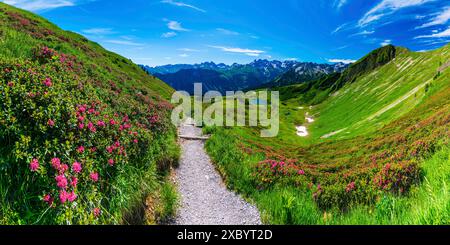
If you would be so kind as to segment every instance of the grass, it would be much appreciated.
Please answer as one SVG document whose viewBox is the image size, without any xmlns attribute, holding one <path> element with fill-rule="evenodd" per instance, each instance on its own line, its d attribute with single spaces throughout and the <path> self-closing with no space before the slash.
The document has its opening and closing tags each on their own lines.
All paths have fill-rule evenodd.
<svg viewBox="0 0 450 245">
<path fill-rule="evenodd" d="M 214 134 L 206 144 L 207 151 L 226 180 L 229 187 L 236 190 L 255 202 L 261 211 L 264 222 L 278 224 L 448 224 L 448 166 L 449 105 L 449 70 L 445 70 L 436 75 L 438 68 L 450 58 L 448 45 L 440 49 L 426 53 L 402 52 L 392 61 L 365 74 L 352 83 L 348 83 L 321 103 L 309 109 L 309 104 L 300 104 L 297 96 L 285 97 L 280 106 L 280 132 L 277 137 L 266 139 L 259 137 L 260 127 L 207 128 L 203 131 Z M 290 162 L 306 172 L 304 179 L 293 176 L 260 176 L 256 170 L 259 162 L 267 159 Z M 295 125 L 307 125 L 310 135 L 303 138 L 295 135 Z M 315 123 L 305 124 L 305 111 L 314 117 Z M 375 184 L 378 178 L 393 182 L 383 187 Z M 331 138 L 321 139 L 322 135 L 345 128 Z M 275 178 L 275 183 L 261 185 L 268 178 Z M 356 186 L 355 190 L 345 191 L 352 182 Z"/>
<path fill-rule="evenodd" d="M 263 159 L 262 154 L 245 154 L 237 147 L 236 142 L 228 133 L 218 129 L 210 140 L 206 143 L 206 148 L 226 180 L 228 187 L 241 193 L 249 199 L 254 201 L 260 210 L 263 223 L 276 224 L 333 224 L 337 225 L 360 224 L 450 224 L 450 199 L 448 187 L 450 183 L 450 149 L 447 145 L 443 146 L 429 158 L 424 160 L 421 164 L 423 171 L 423 184 L 413 186 L 408 195 L 400 196 L 393 194 L 385 193 L 372 205 L 354 205 L 347 211 L 336 209 L 323 210 L 318 208 L 312 196 L 312 190 L 282 185 L 277 185 L 269 189 L 257 190 L 252 182 L 252 169 L 257 161 Z"/>
</svg>

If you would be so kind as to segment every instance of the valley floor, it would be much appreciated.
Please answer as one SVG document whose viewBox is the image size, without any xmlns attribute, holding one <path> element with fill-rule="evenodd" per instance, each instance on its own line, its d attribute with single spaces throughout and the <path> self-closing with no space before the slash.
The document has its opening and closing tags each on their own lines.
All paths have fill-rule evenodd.
<svg viewBox="0 0 450 245">
<path fill-rule="evenodd" d="M 181 206 L 179 209 L 174 223 L 180 225 L 247 225 L 252 225 L 261 224 L 261 222 L 258 210 L 255 206 L 250 204 L 233 192 L 228 190 L 223 182 L 221 177 L 212 164 L 210 159 L 204 149 L 204 143 L 200 140 L 195 140 L 195 138 L 201 136 L 202 130 L 189 123 L 185 123 L 180 128 L 179 134 L 189 139 L 180 139 L 182 154 L 180 161 L 180 165 L 176 171 L 176 179 L 181 197 Z"/>
</svg>

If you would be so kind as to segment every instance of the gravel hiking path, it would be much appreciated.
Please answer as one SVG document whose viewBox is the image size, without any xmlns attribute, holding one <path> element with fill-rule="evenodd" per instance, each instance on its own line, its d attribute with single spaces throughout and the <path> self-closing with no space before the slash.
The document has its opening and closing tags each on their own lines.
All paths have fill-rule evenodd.
<svg viewBox="0 0 450 245">
<path fill-rule="evenodd" d="M 228 190 L 223 182 L 221 177 L 213 165 L 204 148 L 204 142 L 201 140 L 191 140 L 202 135 L 202 130 L 194 126 L 191 120 L 188 120 L 179 127 L 179 135 L 189 136 L 189 139 L 180 138 L 179 141 L 182 149 L 182 153 L 179 167 L 175 170 L 176 180 L 181 198 L 180 206 L 174 221 L 175 225 L 254 225 L 261 224 L 259 212 L 255 206 L 250 204 L 233 192 Z"/>
</svg>

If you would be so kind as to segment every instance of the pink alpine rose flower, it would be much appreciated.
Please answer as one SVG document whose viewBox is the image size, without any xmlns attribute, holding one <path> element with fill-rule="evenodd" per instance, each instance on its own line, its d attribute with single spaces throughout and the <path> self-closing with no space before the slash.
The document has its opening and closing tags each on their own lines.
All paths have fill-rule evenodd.
<svg viewBox="0 0 450 245">
<path fill-rule="evenodd" d="M 35 158 L 31 160 L 30 165 L 30 169 L 32 172 L 36 172 L 37 171 L 39 167 L 39 163 L 37 159 L 35 159 Z"/>
<path fill-rule="evenodd" d="M 84 146 L 80 146 L 77 148 L 77 152 L 81 154 L 83 153 L 85 149 Z"/>
<path fill-rule="evenodd" d="M 76 177 L 71 177 L 71 186 L 75 188 L 77 186 L 78 182 L 78 178 Z"/>
<path fill-rule="evenodd" d="M 68 184 L 67 178 L 63 175 L 59 175 L 55 177 L 56 183 L 57 181 L 57 186 L 63 189 L 66 189 Z"/>
<path fill-rule="evenodd" d="M 93 209 L 93 211 L 94 217 L 98 218 L 100 216 L 101 212 L 100 208 L 97 207 Z"/>
<path fill-rule="evenodd" d="M 74 162 L 72 165 L 72 171 L 78 174 L 79 173 L 81 172 L 82 168 L 81 164 L 78 162 Z"/>
<path fill-rule="evenodd" d="M 90 172 L 90 177 L 93 182 L 98 182 L 99 176 L 97 172 L 92 172 L 91 174 Z"/>
<path fill-rule="evenodd" d="M 113 159 L 109 159 L 108 162 L 109 165 L 112 166 L 114 165 L 114 160 Z"/>
<path fill-rule="evenodd" d="M 51 160 L 51 164 L 54 169 L 59 169 L 60 167 L 60 163 L 61 163 L 59 158 L 54 158 L 52 159 Z"/>
<path fill-rule="evenodd" d="M 67 200 L 71 202 L 73 202 L 77 197 L 77 196 L 73 190 L 72 192 L 67 194 Z"/>
<path fill-rule="evenodd" d="M 50 78 L 46 78 L 43 82 L 44 85 L 48 87 L 51 87 L 52 86 L 52 82 Z"/>
<path fill-rule="evenodd" d="M 48 126 L 52 127 L 56 124 L 55 123 L 52 119 L 48 119 L 47 124 Z"/>
<path fill-rule="evenodd" d="M 60 200 L 61 203 L 63 204 L 68 200 L 69 196 L 69 194 L 64 190 L 60 190 L 59 196 Z"/>
</svg>

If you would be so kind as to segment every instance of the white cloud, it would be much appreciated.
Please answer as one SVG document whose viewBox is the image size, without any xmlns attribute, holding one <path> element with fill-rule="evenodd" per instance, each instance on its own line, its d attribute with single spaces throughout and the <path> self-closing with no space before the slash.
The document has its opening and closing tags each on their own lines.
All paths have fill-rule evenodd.
<svg viewBox="0 0 450 245">
<path fill-rule="evenodd" d="M 206 11 L 193 5 L 187 4 L 182 2 L 178 2 L 171 0 L 164 0 L 160 2 L 163 3 L 169 4 L 180 7 L 185 7 L 193 9 L 198 11 L 201 12 L 205 13 Z"/>
<path fill-rule="evenodd" d="M 222 28 L 216 28 L 216 32 L 217 31 L 225 35 L 239 35 L 239 33 L 237 32 Z"/>
<path fill-rule="evenodd" d="M 335 6 L 336 6 L 338 10 L 344 6 L 347 2 L 347 0 L 335 0 L 334 5 Z"/>
<path fill-rule="evenodd" d="M 31 11 L 47 10 L 56 8 L 72 6 L 76 6 L 74 0 L 4 0 L 3 2 L 10 5 L 16 6 L 16 7 Z"/>
<path fill-rule="evenodd" d="M 239 53 L 244 54 L 250 56 L 256 57 L 266 52 L 261 50 L 246 49 L 234 47 L 215 46 L 208 46 L 214 48 L 219 49 L 225 52 L 235 53 Z"/>
<path fill-rule="evenodd" d="M 401 9 L 409 7 L 418 6 L 422 5 L 426 3 L 435 0 L 382 0 L 380 3 L 368 11 L 358 22 L 358 26 L 365 26 L 375 21 L 380 19 L 384 16 L 389 15 Z"/>
<path fill-rule="evenodd" d="M 164 38 L 169 38 L 177 36 L 177 33 L 175 32 L 165 32 L 167 33 L 164 33 L 160 36 Z"/>
<path fill-rule="evenodd" d="M 189 57 L 189 55 L 184 53 L 179 55 L 179 56 L 183 58 Z"/>
<path fill-rule="evenodd" d="M 180 22 L 174 21 L 170 21 L 167 23 L 167 27 L 172 30 L 179 31 L 190 31 L 187 29 L 182 27 Z"/>
<path fill-rule="evenodd" d="M 93 28 L 89 29 L 86 29 L 82 30 L 83 33 L 95 35 L 106 35 L 116 33 L 110 28 Z"/>
<path fill-rule="evenodd" d="M 435 16 L 431 21 L 424 24 L 418 27 L 419 28 L 423 28 L 438 25 L 446 24 L 450 19 L 450 7 L 447 7 L 440 12 L 435 14 Z"/>
<path fill-rule="evenodd" d="M 348 59 L 327 59 L 328 62 L 335 63 L 341 63 L 348 64 L 356 62 L 356 60 Z"/>
<path fill-rule="evenodd" d="M 386 46 L 391 44 L 392 40 L 387 39 L 385 40 L 379 44 L 382 46 Z"/>
<path fill-rule="evenodd" d="M 142 46 L 145 44 L 124 40 L 105 40 L 105 42 L 113 44 L 123 45 L 132 46 Z"/>
<path fill-rule="evenodd" d="M 423 35 L 415 37 L 415 39 L 424 38 L 443 38 L 450 37 L 450 27 L 447 28 L 447 29 L 441 32 L 434 33 L 429 35 Z"/>
<path fill-rule="evenodd" d="M 180 48 L 176 50 L 179 50 L 177 51 L 190 52 L 200 52 L 200 50 L 188 48 Z"/>
<path fill-rule="evenodd" d="M 344 27 L 345 27 L 349 24 L 347 23 L 341 25 L 337 27 L 335 27 L 337 28 L 330 33 L 333 34 L 340 32 Z"/>
<path fill-rule="evenodd" d="M 374 33 L 376 31 L 369 31 L 366 30 L 356 33 L 353 34 L 349 36 L 351 37 L 352 36 L 364 36 L 369 35 Z"/>
<path fill-rule="evenodd" d="M 284 60 L 289 61 L 296 61 L 299 59 L 295 58 L 287 58 Z"/>
</svg>

